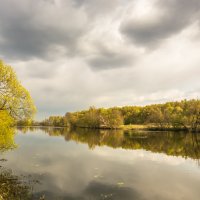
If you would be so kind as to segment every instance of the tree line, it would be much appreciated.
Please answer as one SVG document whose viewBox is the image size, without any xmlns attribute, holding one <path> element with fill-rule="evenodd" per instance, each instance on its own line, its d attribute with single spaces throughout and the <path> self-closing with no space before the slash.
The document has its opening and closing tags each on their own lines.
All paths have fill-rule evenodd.
<svg viewBox="0 0 200 200">
<path fill-rule="evenodd" d="M 40 125 L 55 126 L 68 126 L 72 127 L 95 128 L 102 128 L 114 129 L 121 128 L 128 125 L 143 125 L 151 129 L 158 129 L 162 130 L 165 129 L 195 131 L 200 131 L 200 100 L 196 99 L 190 100 L 185 100 L 173 102 L 169 102 L 161 104 L 156 104 L 144 106 L 135 106 L 115 107 L 106 109 L 104 108 L 99 108 L 91 107 L 87 110 L 82 111 L 78 112 L 68 112 L 63 116 L 52 116 L 45 120 L 40 123 Z"/>
</svg>

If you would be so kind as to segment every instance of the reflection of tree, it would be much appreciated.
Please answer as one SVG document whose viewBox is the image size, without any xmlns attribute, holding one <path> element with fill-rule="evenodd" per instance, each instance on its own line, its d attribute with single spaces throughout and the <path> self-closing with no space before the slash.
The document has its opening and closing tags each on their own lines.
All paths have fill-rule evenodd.
<svg viewBox="0 0 200 200">
<path fill-rule="evenodd" d="M 158 153 L 164 153 L 168 155 L 177 156 L 181 156 L 185 158 L 191 158 L 196 160 L 200 160 L 200 134 L 194 133 L 170 132 L 141 132 L 143 131 L 138 132 L 118 130 L 107 130 L 85 129 L 79 129 L 71 130 L 63 128 L 56 128 L 58 129 L 50 128 L 44 128 L 40 129 L 46 132 L 51 136 L 63 136 L 67 142 L 71 140 L 81 143 L 88 144 L 89 148 L 93 149 L 97 146 L 108 146 L 113 148 L 134 149 L 142 149 L 153 152 Z"/>
<path fill-rule="evenodd" d="M 200 159 L 200 146 L 199 148 L 200 135 L 196 134 L 175 133 L 171 132 L 132 132 L 116 131 L 118 130 L 112 131 L 108 130 L 98 131 L 82 129 L 71 132 L 65 133 L 69 139 L 73 140 L 78 142 L 87 143 L 89 147 L 95 148 L 95 146 L 103 146 L 105 145 L 113 148 L 134 149 L 143 149 L 151 151 L 157 153 L 164 153 L 168 155 L 179 156 L 185 157 L 185 158 L 189 157 L 195 159 Z"/>
<path fill-rule="evenodd" d="M 17 176 L 13 175 L 11 171 L 3 168 L 1 168 L 0 171 L 0 200 L 27 200 L 31 199 L 31 187 L 28 183 L 22 182 L 21 178 Z"/>
<path fill-rule="evenodd" d="M 14 129 L 12 128 L 2 128 L 1 126 L 0 131 L 0 152 L 1 152 L 11 149 L 16 148 L 17 145 L 15 144 L 14 137 Z"/>
<path fill-rule="evenodd" d="M 66 141 L 72 140 L 78 142 L 88 144 L 89 148 L 93 149 L 97 146 L 108 146 L 113 148 L 134 149 L 142 149 L 157 153 L 164 153 L 168 155 L 177 156 L 181 156 L 185 158 L 191 158 L 196 160 L 200 159 L 200 134 L 169 132 L 139 132 L 116 130 L 105 130 L 83 129 L 77 129 L 69 131 L 68 129 L 55 129 L 51 128 L 45 129 L 43 127 L 42 131 L 43 130 L 51 136 L 58 136 L 60 135 L 64 137 Z"/>
<path fill-rule="evenodd" d="M 26 178 L 25 177 L 17 176 L 12 173 L 12 171 L 0 166 L 0 200 L 29 200 L 33 199 L 31 195 L 34 181 L 29 179 L 31 178 L 30 177 L 26 177 L 28 178 L 28 182 L 22 181 Z M 0 154 L 6 151 L 11 150 L 17 147 L 17 146 L 14 140 L 14 136 L 15 132 L 14 129 L 6 127 L 1 127 L 0 130 Z M 1 158 L 0 163 L 2 165 L 1 161 L 7 160 Z"/>
<path fill-rule="evenodd" d="M 191 133 L 193 147 L 195 156 L 196 156 L 196 160 L 197 160 L 199 167 L 200 165 L 200 140 L 198 136 L 198 134 L 194 134 L 196 133 L 192 134 Z"/>
<path fill-rule="evenodd" d="M 42 126 L 40 127 L 34 126 L 36 127 L 32 126 L 33 127 L 29 126 L 31 127 L 27 126 L 22 126 L 24 127 L 17 127 L 18 131 L 19 129 L 21 133 L 34 132 L 38 130 L 41 130 L 51 136 L 57 136 L 64 135 L 64 133 L 69 129 L 67 128 L 53 128 L 49 126 L 43 127 Z"/>
</svg>

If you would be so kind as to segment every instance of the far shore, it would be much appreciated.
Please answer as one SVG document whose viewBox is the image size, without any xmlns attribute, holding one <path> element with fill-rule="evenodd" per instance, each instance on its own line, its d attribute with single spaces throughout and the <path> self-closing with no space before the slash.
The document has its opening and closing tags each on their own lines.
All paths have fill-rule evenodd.
<svg viewBox="0 0 200 200">
<path fill-rule="evenodd" d="M 167 131 L 184 132 L 192 132 L 189 128 L 187 129 L 183 127 L 183 128 L 166 127 L 162 127 L 154 125 L 148 125 L 150 124 L 145 125 L 136 124 L 132 125 L 122 125 L 119 127 L 114 128 L 100 127 L 72 127 L 75 128 L 87 129 L 104 130 L 115 130 L 134 131 Z M 71 128 L 68 126 L 60 126 L 42 125 L 19 125 L 15 126 L 21 128 L 25 127 L 40 128 Z M 199 133 L 200 133 L 200 132 L 196 132 Z"/>
</svg>

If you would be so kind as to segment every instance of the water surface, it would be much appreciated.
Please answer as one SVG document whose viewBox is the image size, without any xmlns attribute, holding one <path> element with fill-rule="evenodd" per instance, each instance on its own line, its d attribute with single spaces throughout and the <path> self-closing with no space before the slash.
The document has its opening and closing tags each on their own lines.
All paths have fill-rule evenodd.
<svg viewBox="0 0 200 200">
<path fill-rule="evenodd" d="M 167 132 L 140 132 L 108 131 L 99 131 L 82 129 L 78 130 L 70 131 L 66 129 L 37 129 L 33 128 L 31 129 L 19 129 L 13 137 L 11 135 L 5 138 L 0 138 L 1 157 L 0 184 L 9 180 L 10 194 L 9 200 L 26 199 L 69 200 L 101 200 L 105 199 L 112 200 L 200 200 L 200 169 L 199 165 L 200 151 L 200 136 L 190 134 Z"/>
</svg>

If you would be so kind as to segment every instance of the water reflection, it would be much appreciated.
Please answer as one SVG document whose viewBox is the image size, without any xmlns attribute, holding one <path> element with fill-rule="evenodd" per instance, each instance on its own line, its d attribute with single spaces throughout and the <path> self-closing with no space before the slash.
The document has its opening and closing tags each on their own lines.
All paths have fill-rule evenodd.
<svg viewBox="0 0 200 200">
<path fill-rule="evenodd" d="M 22 179 L 25 177 L 22 177 L 14 175 L 10 169 L 8 169 L 1 167 L 0 170 L 0 199 L 2 200 L 6 199 L 7 200 L 28 200 L 32 199 L 32 185 L 33 183 L 28 180 L 27 182 L 24 180 Z M 29 178 L 30 180 L 30 177 Z"/>
<path fill-rule="evenodd" d="M 40 184 L 33 184 L 24 193 L 31 193 L 31 199 L 60 200 L 130 200 L 189 200 L 187 199 L 199 200 L 200 193 L 199 189 L 200 179 L 200 171 L 198 166 L 193 161 L 199 158 L 199 135 L 188 135 L 181 133 L 156 133 L 138 132 L 140 133 L 117 131 L 102 131 L 88 130 L 84 129 L 71 131 L 64 129 L 55 129 L 49 128 L 43 129 L 19 129 L 15 139 L 18 147 L 12 151 L 4 152 L 4 158 L 8 161 L 0 163 L 7 169 L 12 169 L 11 174 L 19 180 L 39 180 Z"/>
<path fill-rule="evenodd" d="M 11 128 L 7 128 L 1 127 L 0 130 L 0 181 L 0 200 L 29 200 L 33 198 L 32 193 L 31 191 L 34 183 L 36 182 L 31 179 L 23 176 L 18 176 L 13 173 L 11 169 L 3 167 L 4 162 L 8 162 L 6 161 L 8 160 L 3 157 L 7 151 L 12 150 L 17 148 L 17 146 L 14 139 L 15 133 L 15 129 Z"/>
<path fill-rule="evenodd" d="M 114 130 L 104 130 L 84 129 L 68 130 L 70 129 L 58 128 L 53 129 L 51 128 L 39 128 L 50 136 L 60 136 L 64 137 L 66 141 L 71 141 L 69 140 L 75 141 L 79 143 L 83 143 L 88 144 L 89 149 L 93 149 L 98 146 L 106 146 L 114 148 L 119 148 L 133 150 L 142 149 L 156 153 L 164 153 L 167 155 L 177 156 L 181 156 L 185 158 L 190 158 L 194 159 L 198 161 L 200 158 L 200 134 L 189 133 L 179 132 L 147 132 L 143 131 L 137 132 L 132 131 Z M 27 127 L 25 128 L 21 128 L 21 131 L 25 133 L 28 131 L 34 131 L 38 129 L 33 127 L 29 128 Z"/>
<path fill-rule="evenodd" d="M 14 140 L 14 138 L 15 130 L 12 128 L 4 128 L 0 127 L 0 151 L 1 153 L 12 149 L 16 148 L 17 146 Z"/>
</svg>

